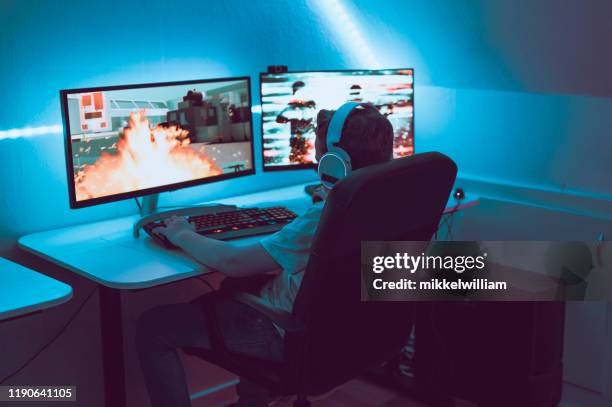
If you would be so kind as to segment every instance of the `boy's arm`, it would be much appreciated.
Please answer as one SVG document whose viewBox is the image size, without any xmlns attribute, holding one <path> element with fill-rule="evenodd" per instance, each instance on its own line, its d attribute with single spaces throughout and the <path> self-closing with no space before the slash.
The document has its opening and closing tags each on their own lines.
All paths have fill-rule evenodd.
<svg viewBox="0 0 612 407">
<path fill-rule="evenodd" d="M 262 246 L 258 243 L 242 246 L 236 246 L 226 242 L 213 239 L 197 234 L 192 226 L 183 218 L 173 217 L 165 221 L 166 226 L 157 228 L 156 231 L 163 234 L 175 245 L 179 247 L 198 261 L 206 266 L 221 272 L 231 277 L 244 277 L 276 270 L 281 268 Z"/>
</svg>

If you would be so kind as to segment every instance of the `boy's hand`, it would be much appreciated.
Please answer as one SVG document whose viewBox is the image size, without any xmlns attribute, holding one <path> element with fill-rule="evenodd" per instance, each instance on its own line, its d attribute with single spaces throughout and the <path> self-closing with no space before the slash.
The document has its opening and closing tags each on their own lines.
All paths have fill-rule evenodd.
<svg viewBox="0 0 612 407">
<path fill-rule="evenodd" d="M 322 185 L 321 185 L 313 191 L 312 200 L 312 204 L 317 203 L 323 201 L 327 198 L 328 192 L 327 188 Z"/>
<path fill-rule="evenodd" d="M 165 220 L 165 227 L 159 227 L 155 229 L 155 231 L 166 236 L 171 243 L 177 246 L 180 246 L 179 241 L 182 236 L 187 233 L 195 232 L 195 227 L 184 218 L 182 217 L 173 216 Z"/>
</svg>

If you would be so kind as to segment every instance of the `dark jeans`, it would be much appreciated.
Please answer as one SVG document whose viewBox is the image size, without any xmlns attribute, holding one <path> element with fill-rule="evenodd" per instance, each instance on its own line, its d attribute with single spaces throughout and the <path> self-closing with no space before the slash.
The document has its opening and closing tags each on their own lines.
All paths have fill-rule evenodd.
<svg viewBox="0 0 612 407">
<path fill-rule="evenodd" d="M 202 309 L 202 301 L 211 301 L 213 306 L 225 346 L 229 351 L 266 360 L 282 360 L 283 339 L 271 322 L 247 306 L 228 299 L 221 295 L 211 295 L 207 294 L 190 303 L 159 306 L 144 313 L 139 320 L 136 342 L 146 384 L 153 407 L 190 407 L 190 401 L 184 372 L 178 349 L 183 348 L 201 348 L 210 349 L 209 325 Z M 237 390 L 240 397 L 239 406 L 266 406 L 268 402 L 269 392 L 242 380 Z"/>
</svg>

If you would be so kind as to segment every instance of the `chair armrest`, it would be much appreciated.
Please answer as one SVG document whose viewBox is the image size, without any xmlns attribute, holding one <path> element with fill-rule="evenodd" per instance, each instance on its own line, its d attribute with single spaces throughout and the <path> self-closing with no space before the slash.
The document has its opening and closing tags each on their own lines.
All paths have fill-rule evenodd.
<svg viewBox="0 0 612 407">
<path fill-rule="evenodd" d="M 254 295 L 246 293 L 235 293 L 230 296 L 230 298 L 247 306 L 257 311 L 271 320 L 276 325 L 287 332 L 300 333 L 306 333 L 306 325 L 292 314 L 284 310 L 269 306 L 260 298 Z"/>
</svg>

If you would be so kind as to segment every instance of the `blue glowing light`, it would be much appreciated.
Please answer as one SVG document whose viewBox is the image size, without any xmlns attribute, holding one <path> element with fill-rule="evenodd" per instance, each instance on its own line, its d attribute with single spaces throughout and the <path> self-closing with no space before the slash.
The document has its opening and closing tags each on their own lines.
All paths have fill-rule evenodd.
<svg viewBox="0 0 612 407">
<path fill-rule="evenodd" d="M 348 55 L 352 55 L 358 62 L 361 67 L 371 69 L 381 68 L 381 64 L 364 38 L 347 9 L 341 0 L 310 0 L 313 6 L 320 11 L 324 18 L 327 26 L 333 31 L 332 33 L 335 37 L 340 39 L 342 46 Z"/>
<path fill-rule="evenodd" d="M 356 60 L 361 67 L 371 69 L 381 68 L 381 65 L 361 32 L 358 28 L 348 10 L 341 0 L 309 0 L 312 4 L 321 14 L 324 18 L 325 23 L 335 37 L 339 39 L 344 50 Z M 62 133 L 62 124 L 53 124 L 48 126 L 17 128 L 4 130 L 0 130 L 0 140 L 23 137 L 28 137 L 46 134 L 58 134 Z M 252 105 L 252 114 L 261 114 L 261 105 Z"/>
<path fill-rule="evenodd" d="M 0 133 L 0 140 L 5 139 L 9 139 L 23 137 L 28 137 L 37 135 L 50 134 L 58 134 L 62 132 L 62 126 L 59 124 L 55 124 L 53 125 L 36 127 L 14 128 L 15 129 L 1 130 Z"/>
<path fill-rule="evenodd" d="M 38 135 L 51 134 L 61 134 L 63 130 L 62 125 L 58 124 L 53 125 L 34 127 L 17 128 L 5 130 L 0 130 L 0 140 L 5 139 L 11 139 L 23 137 L 29 137 Z M 253 114 L 261 114 L 261 105 L 257 104 L 252 106 L 251 110 Z"/>
</svg>

